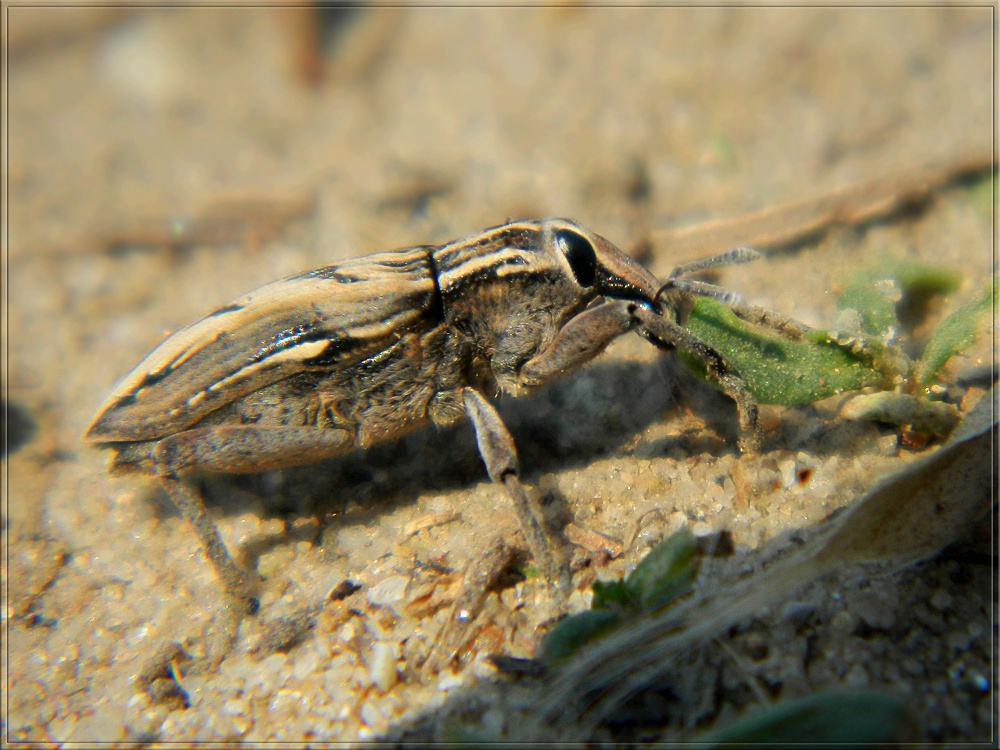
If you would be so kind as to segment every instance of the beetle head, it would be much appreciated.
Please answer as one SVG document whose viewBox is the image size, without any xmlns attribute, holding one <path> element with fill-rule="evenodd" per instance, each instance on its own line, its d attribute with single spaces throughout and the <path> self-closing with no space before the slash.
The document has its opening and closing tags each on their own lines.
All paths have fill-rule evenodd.
<svg viewBox="0 0 1000 750">
<path fill-rule="evenodd" d="M 657 310 L 659 306 L 654 300 L 660 284 L 652 274 L 604 238 L 588 231 L 573 222 L 561 219 L 555 219 L 544 222 L 543 229 L 546 245 L 556 249 L 565 263 L 570 275 L 581 287 L 592 290 L 597 295 L 611 299 L 634 300 Z"/>
<path fill-rule="evenodd" d="M 568 266 L 572 276 L 580 286 L 593 288 L 597 295 L 611 299 L 631 300 L 660 314 L 673 311 L 675 317 L 682 314 L 668 297 L 666 305 L 662 304 L 659 292 L 661 285 L 651 273 L 603 237 L 590 232 L 568 220 L 556 219 L 545 222 L 544 231 L 549 244 L 557 248 Z M 660 349 L 669 350 L 673 347 L 642 326 L 637 332 Z"/>
</svg>

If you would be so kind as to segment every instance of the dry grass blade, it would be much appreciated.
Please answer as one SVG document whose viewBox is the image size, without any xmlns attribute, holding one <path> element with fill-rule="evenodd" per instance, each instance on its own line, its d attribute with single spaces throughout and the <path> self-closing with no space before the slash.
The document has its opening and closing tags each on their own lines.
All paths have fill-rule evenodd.
<svg viewBox="0 0 1000 750">
<path fill-rule="evenodd" d="M 996 157 L 990 153 L 974 153 L 955 157 L 912 171 L 856 182 L 824 194 L 771 207 L 756 213 L 674 229 L 653 232 L 651 240 L 668 248 L 678 257 L 719 252 L 738 245 L 748 245 L 761 250 L 793 246 L 818 237 L 835 226 L 855 226 L 891 216 L 902 210 L 921 205 L 930 199 L 934 192 L 950 184 L 983 172 L 997 165 Z"/>
<path fill-rule="evenodd" d="M 813 552 L 813 561 L 821 566 L 833 566 L 862 562 L 885 562 L 901 566 L 925 559 L 959 538 L 988 511 L 993 500 L 990 467 L 994 455 L 998 393 L 995 385 L 976 405 L 945 445 L 933 453 L 876 484 L 863 499 L 839 518 L 835 530 L 823 540 L 821 547 Z"/>
<path fill-rule="evenodd" d="M 287 225 L 310 214 L 314 208 L 314 199 L 305 195 L 275 195 L 246 193 L 217 196 L 201 207 L 193 216 L 184 218 L 152 217 L 130 225 L 111 228 L 98 238 L 97 245 L 102 249 L 113 253 L 135 248 L 171 248 L 240 243 L 260 244 L 281 234 Z"/>
</svg>

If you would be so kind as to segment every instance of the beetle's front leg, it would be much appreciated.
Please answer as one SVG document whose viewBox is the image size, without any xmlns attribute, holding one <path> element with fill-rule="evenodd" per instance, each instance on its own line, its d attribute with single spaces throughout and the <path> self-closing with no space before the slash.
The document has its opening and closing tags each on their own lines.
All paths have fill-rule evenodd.
<svg viewBox="0 0 1000 750">
<path fill-rule="evenodd" d="M 671 346 L 691 353 L 704 363 L 710 375 L 718 381 L 723 392 L 736 402 L 739 421 L 739 447 L 742 452 L 751 454 L 759 452 L 762 442 L 758 419 L 758 409 L 755 400 L 744 382 L 730 371 L 721 355 L 687 330 L 642 305 L 633 305 L 633 313 L 653 338 L 664 346 Z"/>
<path fill-rule="evenodd" d="M 493 406 L 475 389 L 465 388 L 462 392 L 465 409 L 474 426 L 479 450 L 492 481 L 502 484 L 513 505 L 522 534 L 536 563 L 550 582 L 556 583 L 561 589 L 567 589 L 569 581 L 568 570 L 563 561 L 557 561 L 553 546 L 543 529 L 519 479 L 519 464 L 513 439 Z"/>
<path fill-rule="evenodd" d="M 758 426 L 758 412 L 756 403 L 743 381 L 731 372 L 720 354 L 682 327 L 645 305 L 630 300 L 615 300 L 605 302 L 583 312 L 564 325 L 555 340 L 546 350 L 525 364 L 520 371 L 519 382 L 526 386 L 538 385 L 572 370 L 596 356 L 617 337 L 640 326 L 644 327 L 653 337 L 665 346 L 670 346 L 690 352 L 704 362 L 711 376 L 718 381 L 723 391 L 736 402 L 740 426 L 739 448 L 745 453 L 758 453 L 762 441 Z"/>
<path fill-rule="evenodd" d="M 635 328 L 639 323 L 632 311 L 636 303 L 620 300 L 604 302 L 577 315 L 565 324 L 549 347 L 523 365 L 518 376 L 519 384 L 529 387 L 536 386 L 570 372 L 597 356 L 615 339 Z"/>
</svg>

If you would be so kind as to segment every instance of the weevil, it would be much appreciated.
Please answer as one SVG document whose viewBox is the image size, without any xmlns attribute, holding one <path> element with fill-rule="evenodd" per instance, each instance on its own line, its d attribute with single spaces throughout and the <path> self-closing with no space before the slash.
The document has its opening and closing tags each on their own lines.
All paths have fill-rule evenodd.
<svg viewBox="0 0 1000 750">
<path fill-rule="evenodd" d="M 259 577 L 234 563 L 186 473 L 192 469 L 241 474 L 314 462 L 397 437 L 429 423 L 441 426 L 469 418 L 489 476 L 510 498 L 530 553 L 550 581 L 560 577 L 560 563 L 521 483 L 515 443 L 490 400 L 501 392 L 517 395 L 566 374 L 595 357 L 617 337 L 634 330 L 661 349 L 683 348 L 703 361 L 724 392 L 735 400 L 739 418 L 741 450 L 756 451 L 760 444 L 756 403 L 743 382 L 727 366 L 724 358 L 681 326 L 692 295 L 716 296 L 744 317 L 766 320 L 766 314 L 713 285 L 680 278 L 693 270 L 754 259 L 753 251 L 740 250 L 678 268 L 662 286 L 652 274 L 605 239 L 565 219 L 511 222 L 475 236 L 437 246 L 425 245 L 366 256 L 292 276 L 244 295 L 165 339 L 115 388 L 86 433 L 86 440 L 114 451 L 109 468 L 114 472 L 140 471 L 157 477 L 194 530 L 229 595 L 250 611 L 255 607 Z"/>
</svg>

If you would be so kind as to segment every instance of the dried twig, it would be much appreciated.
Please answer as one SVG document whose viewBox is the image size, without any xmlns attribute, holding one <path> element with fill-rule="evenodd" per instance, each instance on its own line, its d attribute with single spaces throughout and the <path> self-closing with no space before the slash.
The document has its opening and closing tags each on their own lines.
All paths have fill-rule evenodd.
<svg viewBox="0 0 1000 750">
<path fill-rule="evenodd" d="M 997 162 L 996 155 L 987 152 L 962 155 L 911 171 L 885 177 L 859 181 L 817 196 L 770 207 L 759 212 L 735 218 L 700 223 L 692 226 L 652 232 L 653 243 L 670 248 L 673 257 L 684 258 L 687 251 L 698 256 L 720 252 L 740 245 L 748 245 L 760 250 L 786 248 L 817 238 L 836 226 L 860 226 L 925 204 L 942 188 L 994 168 Z"/>
</svg>

